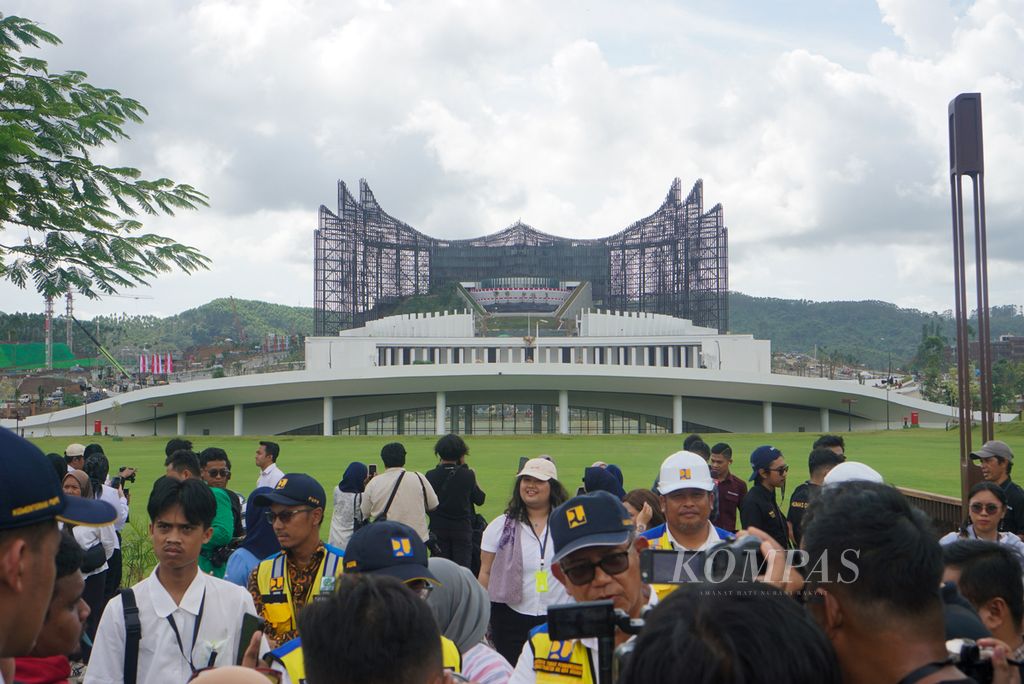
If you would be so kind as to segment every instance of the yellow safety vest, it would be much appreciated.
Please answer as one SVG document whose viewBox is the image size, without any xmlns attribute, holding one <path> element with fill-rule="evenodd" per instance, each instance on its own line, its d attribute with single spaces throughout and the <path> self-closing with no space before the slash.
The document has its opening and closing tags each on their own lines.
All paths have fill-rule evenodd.
<svg viewBox="0 0 1024 684">
<path fill-rule="evenodd" d="M 263 606 L 262 616 L 276 635 L 296 628 L 292 594 L 288 577 L 285 551 L 281 552 L 261 562 L 258 567 L 257 580 Z M 334 579 L 343 572 L 343 553 L 337 553 L 330 547 L 325 547 L 325 554 L 310 589 L 309 600 L 320 593 L 333 593 Z M 330 581 L 324 582 L 325 576 Z"/>
<path fill-rule="evenodd" d="M 305 670 L 301 644 L 301 638 L 296 638 L 279 647 L 268 652 L 267 656 L 279 662 L 287 671 L 292 684 L 305 684 Z M 450 640 L 441 635 L 443 667 L 457 673 L 461 673 L 462 658 L 457 646 Z"/>
<path fill-rule="evenodd" d="M 669 584 L 652 584 L 651 587 L 656 593 L 660 602 L 677 589 L 679 585 Z M 665 531 L 654 543 L 654 548 L 661 550 L 672 550 L 675 548 L 669 536 L 667 525 Z"/>
<path fill-rule="evenodd" d="M 595 665 L 592 661 L 589 650 L 580 640 L 554 641 L 549 638 L 547 623 L 539 626 L 532 631 L 529 642 L 533 655 L 533 667 L 536 683 L 563 684 L 570 682 L 585 684 L 594 684 L 597 680 Z"/>
</svg>

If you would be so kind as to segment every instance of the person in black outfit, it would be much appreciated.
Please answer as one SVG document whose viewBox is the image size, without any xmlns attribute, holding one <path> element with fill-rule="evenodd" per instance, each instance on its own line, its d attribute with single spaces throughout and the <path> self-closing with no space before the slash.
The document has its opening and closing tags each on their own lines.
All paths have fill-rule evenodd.
<svg viewBox="0 0 1024 684">
<path fill-rule="evenodd" d="M 437 544 L 436 554 L 467 568 L 472 566 L 474 505 L 483 505 L 486 495 L 477 485 L 475 474 L 464 462 L 469 450 L 462 438 L 455 434 L 449 434 L 440 438 L 433 449 L 440 459 L 438 466 L 424 475 L 437 494 L 439 505 L 429 513 L 429 529 Z"/>
<path fill-rule="evenodd" d="M 775 490 L 784 486 L 788 469 L 781 451 L 772 446 L 764 445 L 754 450 L 751 455 L 752 474 L 749 479 L 755 483 L 741 502 L 740 513 L 743 527 L 755 527 L 762 530 L 774 538 L 783 549 L 790 547 L 789 534 L 786 519 L 776 501 Z"/>
<path fill-rule="evenodd" d="M 1024 537 L 1024 490 L 1010 478 L 1013 465 L 1013 454 L 1008 445 L 1000 440 L 992 440 L 987 442 L 979 449 L 971 454 L 971 460 L 979 460 L 983 478 L 1000 486 L 1004 492 L 1009 510 L 1004 518 L 1000 529 Z"/>
<path fill-rule="evenodd" d="M 808 460 L 808 467 L 810 479 L 796 487 L 790 498 L 790 504 L 787 517 L 791 535 L 795 546 L 799 547 L 802 533 L 801 526 L 803 516 L 811 500 L 819 494 L 824 479 L 828 472 L 837 465 L 845 460 L 844 456 L 837 453 L 830 447 L 816 447 L 810 453 Z"/>
</svg>

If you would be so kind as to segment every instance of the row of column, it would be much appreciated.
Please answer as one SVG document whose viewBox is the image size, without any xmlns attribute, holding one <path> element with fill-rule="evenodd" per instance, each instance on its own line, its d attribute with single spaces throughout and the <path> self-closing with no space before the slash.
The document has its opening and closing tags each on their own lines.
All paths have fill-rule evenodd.
<svg viewBox="0 0 1024 684">
<path fill-rule="evenodd" d="M 438 435 L 446 434 L 447 430 L 445 418 L 446 410 L 446 394 L 443 390 L 435 393 L 435 430 Z M 559 390 L 559 434 L 569 434 L 569 406 L 567 390 Z M 323 436 L 333 435 L 334 411 L 334 396 L 324 396 L 323 401 Z M 673 434 L 683 434 L 683 396 L 673 396 L 672 416 Z M 773 403 L 765 400 L 762 404 L 762 433 L 773 433 Z M 233 406 L 233 436 L 242 436 L 244 427 L 244 405 L 238 404 Z M 820 408 L 820 431 L 826 433 L 830 431 L 829 408 Z M 177 415 L 177 435 L 187 435 L 187 413 L 180 411 Z"/>
</svg>

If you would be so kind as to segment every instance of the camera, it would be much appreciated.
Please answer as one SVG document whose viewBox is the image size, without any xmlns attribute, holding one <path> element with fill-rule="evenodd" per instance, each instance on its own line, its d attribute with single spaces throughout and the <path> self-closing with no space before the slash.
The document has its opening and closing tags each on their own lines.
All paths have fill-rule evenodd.
<svg viewBox="0 0 1024 684">
<path fill-rule="evenodd" d="M 137 471 L 134 467 L 125 466 L 121 466 L 118 472 L 119 472 L 118 476 L 112 477 L 111 480 L 110 486 L 116 489 L 117 488 L 124 485 L 128 482 L 136 483 Z M 131 471 L 129 475 L 120 475 L 127 470 Z"/>
<path fill-rule="evenodd" d="M 614 608 L 613 600 L 602 600 L 549 606 L 547 613 L 548 634 L 553 641 L 566 641 L 588 638 L 598 638 L 598 683 L 603 684 L 620 681 L 620 674 L 625 668 L 634 648 L 632 642 L 628 642 L 616 649 L 614 643 L 616 628 L 630 635 L 638 634 L 644 626 L 644 619 L 631 619 L 623 610 Z"/>
<path fill-rule="evenodd" d="M 972 639 L 957 638 L 946 641 L 946 649 L 952 663 L 962 672 L 980 684 L 987 684 L 993 681 L 993 668 L 991 660 L 993 651 L 991 648 L 982 648 Z M 1012 667 L 1020 664 L 1013 660 L 1008 660 Z"/>
<path fill-rule="evenodd" d="M 640 553 L 640 569 L 642 580 L 649 584 L 679 584 L 695 582 L 721 583 L 727 580 L 754 581 L 766 567 L 766 561 L 760 550 L 761 541 L 752 535 L 740 538 L 732 537 L 700 552 L 653 549 L 646 549 Z"/>
</svg>

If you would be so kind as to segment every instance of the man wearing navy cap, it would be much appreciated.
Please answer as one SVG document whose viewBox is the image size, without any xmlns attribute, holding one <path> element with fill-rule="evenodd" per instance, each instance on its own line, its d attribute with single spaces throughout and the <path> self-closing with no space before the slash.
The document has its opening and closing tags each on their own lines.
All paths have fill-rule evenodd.
<svg viewBox="0 0 1024 684">
<path fill-rule="evenodd" d="M 429 569 L 427 547 L 415 530 L 407 525 L 396 521 L 382 521 L 361 528 L 353 534 L 345 551 L 344 569 L 347 574 L 360 573 L 391 576 L 398 579 L 424 600 L 438 581 Z M 278 662 L 293 683 L 305 680 L 305 670 L 302 652 L 302 641 L 300 637 L 282 645 L 267 654 L 269 660 Z M 442 635 L 441 639 L 443 668 L 457 672 L 461 672 L 461 655 L 454 643 Z"/>
<path fill-rule="evenodd" d="M 752 469 L 752 474 L 749 479 L 755 483 L 741 503 L 740 512 L 743 526 L 761 529 L 768 534 L 785 549 L 791 547 L 787 522 L 776 500 L 775 490 L 784 486 L 789 467 L 785 463 L 782 452 L 775 447 L 766 445 L 759 447 L 753 451 L 750 458 Z"/>
<path fill-rule="evenodd" d="M 78 525 L 99 526 L 113 523 L 117 516 L 115 509 L 103 501 L 65 496 L 51 464 L 37 447 L 8 430 L 0 428 L 0 470 L 5 474 L 0 480 L 0 658 L 28 655 L 42 626 L 54 589 L 56 570 L 55 560 L 60 538 L 56 522 L 60 520 Z"/>
<path fill-rule="evenodd" d="M 253 498 L 253 503 L 258 506 L 270 506 L 267 516 L 283 550 L 261 562 L 248 578 L 248 589 L 253 598 L 257 611 L 267 622 L 265 634 L 275 647 L 298 636 L 296 617 L 298 612 L 317 595 L 333 591 L 335 579 L 343 571 L 342 564 L 343 551 L 324 544 L 320 538 L 320 528 L 324 518 L 325 494 L 323 487 L 307 474 L 293 473 L 280 478 L 273 492 Z"/>
<path fill-rule="evenodd" d="M 647 602 L 639 568 L 639 553 L 648 546 L 648 540 L 636 536 L 633 521 L 621 502 L 608 492 L 600 491 L 574 497 L 554 510 L 549 523 L 554 549 L 552 572 L 576 602 L 612 599 L 615 608 L 622 609 L 632 618 L 639 618 Z M 521 654 L 510 682 L 516 684 L 539 682 L 595 682 L 598 667 L 598 639 L 585 639 L 562 642 L 550 640 L 546 623 L 534 629 Z M 617 646 L 629 640 L 630 636 L 617 629 L 615 640 Z M 656 602 L 656 595 L 651 591 L 651 600 Z"/>
</svg>

